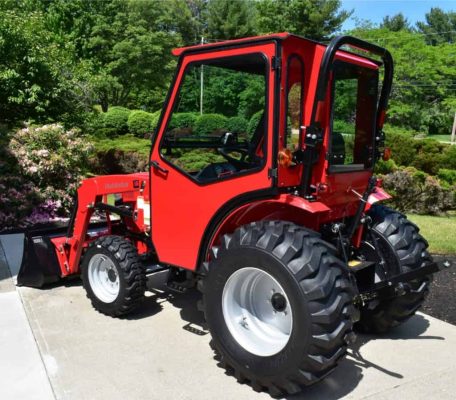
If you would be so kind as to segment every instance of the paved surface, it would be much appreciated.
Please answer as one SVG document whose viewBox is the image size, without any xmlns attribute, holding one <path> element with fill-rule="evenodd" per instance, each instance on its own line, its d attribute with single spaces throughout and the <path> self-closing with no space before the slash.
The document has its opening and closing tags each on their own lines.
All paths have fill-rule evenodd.
<svg viewBox="0 0 456 400">
<path fill-rule="evenodd" d="M 20 293 L 16 290 L 7 265 L 7 259 L 0 243 L 0 398 L 5 400 L 14 399 L 46 400 L 55 398 L 37 345 L 21 300 Z M 18 259 L 9 259 L 16 267 Z"/>
<path fill-rule="evenodd" d="M 196 310 L 197 292 L 181 295 L 171 295 L 157 290 L 149 295 L 140 311 L 130 318 L 122 320 L 109 318 L 93 310 L 78 280 L 44 290 L 25 288 L 4 292 L 9 300 L 0 299 L 0 399 L 23 399 L 27 398 L 58 399 L 215 399 L 271 399 L 267 394 L 254 392 L 249 386 L 239 384 L 218 367 L 208 344 L 210 335 L 194 333 L 191 328 L 199 328 L 202 317 Z M 423 314 L 419 314 L 387 336 L 381 338 L 361 336 L 334 374 L 318 385 L 309 388 L 292 399 L 414 399 L 454 399 L 456 391 L 456 327 Z M 35 346 L 21 306 L 21 298 L 36 342 Z M 52 392 L 43 373 L 44 366 L 52 387 Z M 153 287 L 160 287 L 159 282 L 154 282 Z M 17 373 L 10 372 L 12 365 Z"/>
</svg>

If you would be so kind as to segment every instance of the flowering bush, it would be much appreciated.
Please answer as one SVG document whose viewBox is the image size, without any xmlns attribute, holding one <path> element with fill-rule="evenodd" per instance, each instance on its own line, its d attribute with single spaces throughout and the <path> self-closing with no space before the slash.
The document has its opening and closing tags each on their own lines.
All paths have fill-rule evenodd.
<svg viewBox="0 0 456 400">
<path fill-rule="evenodd" d="M 21 129 L 14 134 L 10 142 L 10 150 L 17 160 L 22 174 L 27 177 L 40 188 L 50 187 L 71 192 L 75 189 L 86 167 L 88 157 L 93 147 L 75 130 L 65 130 L 60 124 L 52 124 L 39 127 L 28 127 Z"/>
<path fill-rule="evenodd" d="M 21 227 L 27 225 L 57 219 L 67 214 L 72 202 L 72 197 L 86 171 L 87 160 L 92 150 L 91 144 L 75 130 L 65 130 L 59 123 L 37 127 L 27 126 L 12 135 L 9 142 L 3 150 L 2 157 L 5 161 L 0 166 L 0 230 L 10 227 L 17 226 Z"/>
</svg>

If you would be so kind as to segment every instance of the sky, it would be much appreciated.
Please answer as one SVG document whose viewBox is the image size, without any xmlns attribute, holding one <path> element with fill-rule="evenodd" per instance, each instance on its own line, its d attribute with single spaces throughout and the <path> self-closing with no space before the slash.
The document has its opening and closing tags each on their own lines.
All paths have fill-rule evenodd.
<svg viewBox="0 0 456 400">
<path fill-rule="evenodd" d="M 401 12 L 413 24 L 418 21 L 424 21 L 426 13 L 433 7 L 437 7 L 447 11 L 456 11 L 456 0 L 342 0 L 342 8 L 348 10 L 354 10 L 353 16 L 342 25 L 342 30 L 348 30 L 355 27 L 355 22 L 354 17 L 361 19 L 366 19 L 376 23 L 382 22 L 384 16 L 390 15 L 391 16 Z"/>
</svg>

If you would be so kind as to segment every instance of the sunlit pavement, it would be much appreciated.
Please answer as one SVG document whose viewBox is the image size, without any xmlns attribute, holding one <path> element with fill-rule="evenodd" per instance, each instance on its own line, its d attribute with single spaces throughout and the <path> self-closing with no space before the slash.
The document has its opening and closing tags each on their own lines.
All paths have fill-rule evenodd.
<svg viewBox="0 0 456 400">
<path fill-rule="evenodd" d="M 265 393 L 256 393 L 246 384 L 240 384 L 218 367 L 209 345 L 210 335 L 201 330 L 202 315 L 196 310 L 197 293 L 193 291 L 183 295 L 175 295 L 157 290 L 149 292 L 142 308 L 128 319 L 113 319 L 102 315 L 92 309 L 79 280 L 42 290 L 27 288 L 15 288 L 6 269 L 5 255 L 0 251 L 0 399 L 242 399 L 271 398 Z M 423 314 L 419 314 L 387 336 L 380 337 L 360 336 L 347 357 L 330 377 L 293 398 L 312 399 L 454 399 L 456 391 L 456 327 Z M 10 257 L 8 260 L 14 275 L 18 260 Z M 3 245 L 10 253 L 13 241 L 6 243 L 3 236 Z M 160 287 L 160 282 L 153 282 L 153 287 Z"/>
</svg>

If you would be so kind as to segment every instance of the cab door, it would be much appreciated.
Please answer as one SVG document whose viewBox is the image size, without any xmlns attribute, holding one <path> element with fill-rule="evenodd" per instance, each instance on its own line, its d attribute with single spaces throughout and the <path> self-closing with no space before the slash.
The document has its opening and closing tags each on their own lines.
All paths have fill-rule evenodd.
<svg viewBox="0 0 456 400">
<path fill-rule="evenodd" d="M 236 49 L 222 49 L 204 54 L 195 52 L 182 56 L 175 84 L 171 91 L 162 122 L 154 142 L 151 154 L 151 229 L 152 237 L 160 262 L 193 270 L 196 266 L 201 242 L 207 228 L 216 215 L 226 212 L 230 206 L 270 189 L 273 182 L 268 173 L 272 163 L 272 143 L 274 78 L 276 72 L 270 67 L 270 61 L 275 54 L 276 45 L 272 42 Z"/>
</svg>

